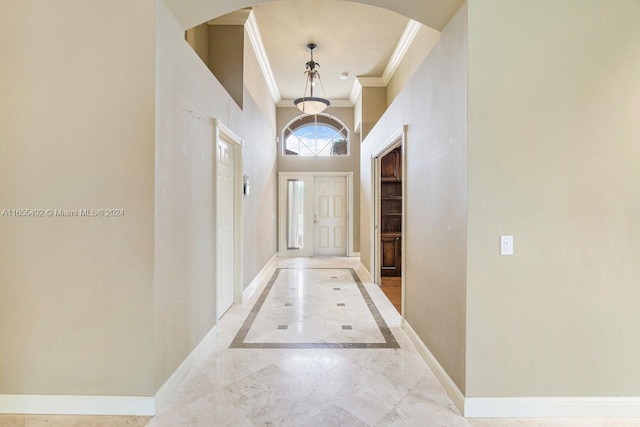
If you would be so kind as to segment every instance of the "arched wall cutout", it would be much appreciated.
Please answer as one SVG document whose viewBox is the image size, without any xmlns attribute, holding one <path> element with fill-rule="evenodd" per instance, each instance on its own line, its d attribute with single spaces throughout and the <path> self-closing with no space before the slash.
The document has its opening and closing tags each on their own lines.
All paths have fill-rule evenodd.
<svg viewBox="0 0 640 427">
<path fill-rule="evenodd" d="M 352 0 L 354 2 L 387 9 L 405 16 L 437 30 L 441 31 L 464 2 L 463 0 Z M 206 0 L 164 0 L 185 30 L 217 17 L 236 10 L 269 2 L 266 0 L 220 0 L 216 1 Z"/>
</svg>

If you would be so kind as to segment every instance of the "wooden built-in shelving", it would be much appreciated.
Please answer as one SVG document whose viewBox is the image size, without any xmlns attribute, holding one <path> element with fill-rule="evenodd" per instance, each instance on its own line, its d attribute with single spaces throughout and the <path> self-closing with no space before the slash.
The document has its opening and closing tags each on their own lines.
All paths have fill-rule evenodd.
<svg viewBox="0 0 640 427">
<path fill-rule="evenodd" d="M 380 179 L 381 191 L 381 268 L 381 276 L 401 276 L 401 271 L 402 257 L 401 250 L 402 228 L 402 175 L 401 148 L 398 147 L 383 157 L 380 164 L 381 175 Z"/>
</svg>

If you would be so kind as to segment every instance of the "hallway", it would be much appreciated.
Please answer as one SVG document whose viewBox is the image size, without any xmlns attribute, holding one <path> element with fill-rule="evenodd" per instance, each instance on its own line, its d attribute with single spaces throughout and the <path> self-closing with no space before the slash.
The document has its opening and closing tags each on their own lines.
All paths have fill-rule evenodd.
<svg viewBox="0 0 640 427">
<path fill-rule="evenodd" d="M 421 425 L 466 426 L 467 422 L 460 414 L 401 329 L 401 318 L 377 285 L 368 283 L 358 284 L 356 277 L 366 279 L 366 272 L 360 268 L 358 258 L 280 258 L 267 276 L 273 279 L 262 285 L 248 302 L 235 306 L 221 319 L 216 343 L 151 422 L 150 426 L 200 425 L 349 426 L 384 425 Z M 252 312 L 257 301 L 261 308 Z M 352 278 L 351 271 L 359 275 Z"/>
</svg>

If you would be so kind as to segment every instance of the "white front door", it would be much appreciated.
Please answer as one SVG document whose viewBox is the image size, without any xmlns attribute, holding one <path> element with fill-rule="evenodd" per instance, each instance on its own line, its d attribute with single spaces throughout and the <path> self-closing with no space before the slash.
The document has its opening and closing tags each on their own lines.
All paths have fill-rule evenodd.
<svg viewBox="0 0 640 427">
<path fill-rule="evenodd" d="M 217 241 L 217 317 L 219 318 L 233 305 L 234 275 L 234 198 L 235 178 L 234 147 L 229 143 L 220 138 L 217 145 L 216 225 Z"/>
<path fill-rule="evenodd" d="M 346 176 L 327 176 L 325 177 L 314 177 L 314 211 L 313 215 L 314 233 L 314 255 L 323 255 L 346 256 L 346 211 Z"/>
</svg>

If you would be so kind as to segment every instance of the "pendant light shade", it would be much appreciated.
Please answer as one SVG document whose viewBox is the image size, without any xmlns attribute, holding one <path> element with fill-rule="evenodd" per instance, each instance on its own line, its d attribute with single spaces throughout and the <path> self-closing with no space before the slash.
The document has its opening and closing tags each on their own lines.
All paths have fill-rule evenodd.
<svg viewBox="0 0 640 427">
<path fill-rule="evenodd" d="M 306 47 L 310 50 L 311 58 L 306 64 L 306 72 L 305 70 L 306 80 L 305 89 L 303 97 L 294 100 L 294 105 L 302 112 L 306 114 L 317 114 L 323 112 L 326 108 L 330 106 L 330 101 L 324 98 L 314 96 L 314 88 L 318 80 L 323 88 L 319 73 L 316 69 L 321 65 L 313 60 L 313 53 L 317 46 L 315 43 L 309 43 Z M 307 88 L 310 88 L 310 96 L 307 96 Z"/>
<path fill-rule="evenodd" d="M 306 114 L 317 114 L 323 112 L 326 108 L 330 106 L 330 102 L 326 99 L 317 97 L 303 97 L 295 100 L 294 103 L 298 108 L 302 112 Z"/>
</svg>

